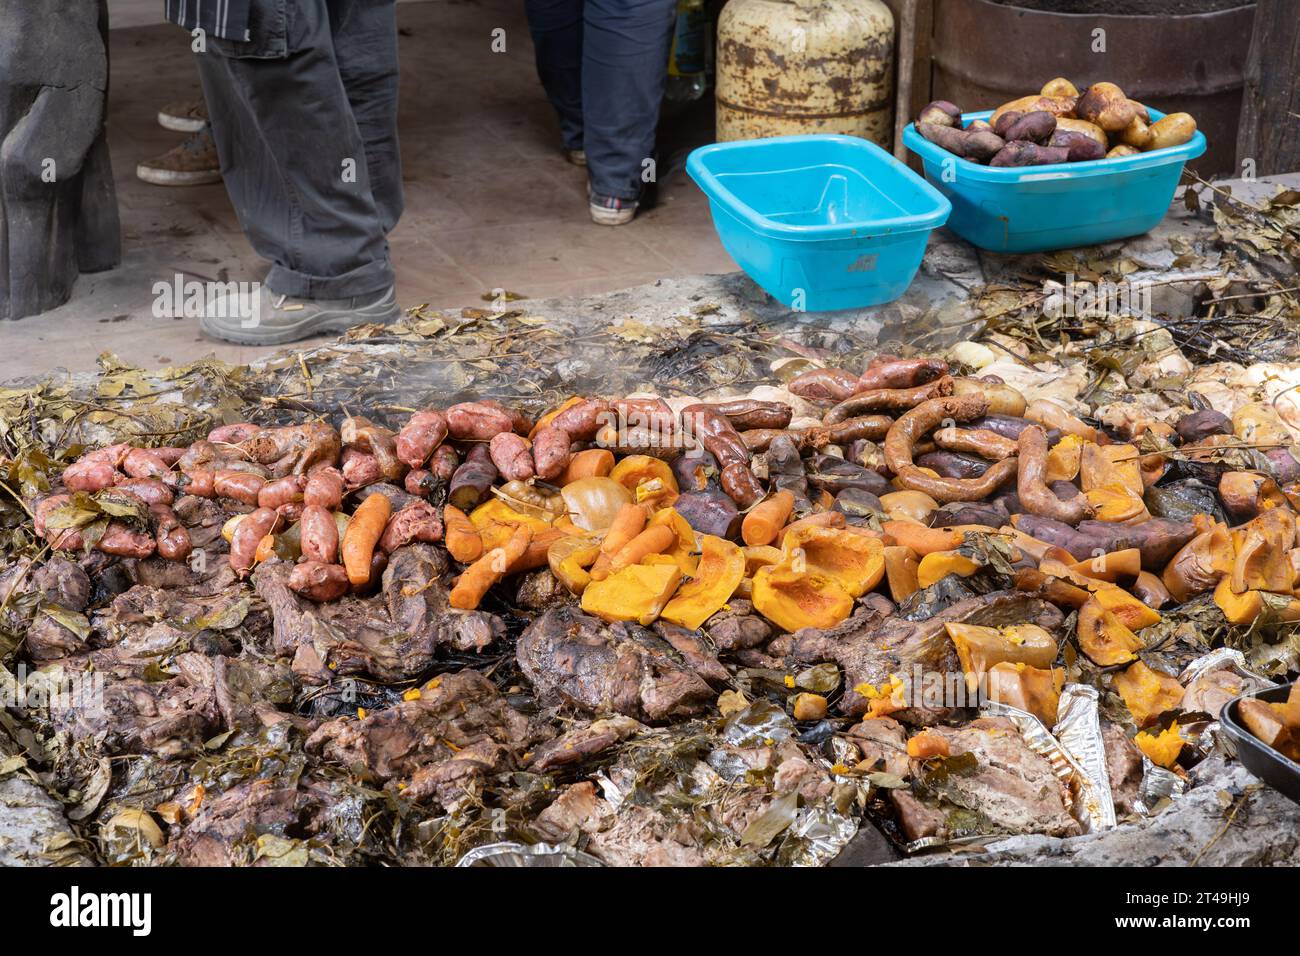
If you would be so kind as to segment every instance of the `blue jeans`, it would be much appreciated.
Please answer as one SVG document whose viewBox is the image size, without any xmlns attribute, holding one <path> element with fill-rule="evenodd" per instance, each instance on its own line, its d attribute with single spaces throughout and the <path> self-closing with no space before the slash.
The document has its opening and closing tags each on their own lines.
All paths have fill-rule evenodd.
<svg viewBox="0 0 1300 956">
<path fill-rule="evenodd" d="M 538 74 L 558 116 L 564 148 L 585 150 L 592 189 L 600 195 L 635 200 L 640 194 L 645 161 L 652 157 L 675 19 L 676 0 L 526 0 L 526 11 L 535 46 Z"/>
</svg>

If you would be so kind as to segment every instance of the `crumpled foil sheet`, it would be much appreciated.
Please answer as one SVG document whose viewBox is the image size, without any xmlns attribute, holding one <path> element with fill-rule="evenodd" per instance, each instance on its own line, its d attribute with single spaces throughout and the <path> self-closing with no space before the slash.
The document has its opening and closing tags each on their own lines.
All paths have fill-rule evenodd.
<svg viewBox="0 0 1300 956">
<path fill-rule="evenodd" d="M 1134 805 L 1135 810 L 1143 816 L 1150 816 L 1161 801 L 1167 797 L 1172 799 L 1182 795 L 1187 787 L 1187 780 L 1170 770 L 1157 766 L 1144 754 L 1142 759 L 1143 767 L 1143 777 L 1139 789 L 1138 798 Z"/>
<path fill-rule="evenodd" d="M 1063 688 L 1058 707 L 1057 720 L 1052 732 L 1062 747 L 1086 772 L 1091 791 L 1085 799 L 1096 804 L 1097 810 L 1092 816 L 1094 830 L 1108 829 L 1117 825 L 1117 820 L 1099 717 L 1099 693 L 1094 687 L 1082 684 L 1068 684 Z"/>
<path fill-rule="evenodd" d="M 1275 682 L 1249 668 L 1243 654 L 1238 650 L 1222 647 L 1208 653 L 1190 662 L 1178 677 L 1185 688 L 1199 678 L 1209 673 L 1220 670 L 1230 670 L 1245 681 L 1244 691 L 1257 691 L 1276 686 Z M 1230 737 L 1222 731 L 1218 720 L 1208 721 L 1196 721 L 1180 725 L 1185 740 L 1199 751 L 1202 759 L 1216 753 L 1235 758 L 1236 749 Z"/>
<path fill-rule="evenodd" d="M 502 842 L 478 847 L 468 852 L 456 863 L 456 867 L 604 867 L 604 863 L 595 857 L 567 846 L 542 843 L 528 845 L 512 842 Z"/>
<path fill-rule="evenodd" d="M 1030 748 L 1050 762 L 1054 773 L 1066 789 L 1067 810 L 1080 824 L 1084 832 L 1096 832 L 1115 825 L 1113 800 L 1109 799 L 1109 786 L 1103 794 L 1098 783 L 1077 759 L 1063 747 L 1036 716 L 1002 703 L 987 700 L 980 707 L 981 715 L 1006 717 L 1015 725 Z"/>
</svg>

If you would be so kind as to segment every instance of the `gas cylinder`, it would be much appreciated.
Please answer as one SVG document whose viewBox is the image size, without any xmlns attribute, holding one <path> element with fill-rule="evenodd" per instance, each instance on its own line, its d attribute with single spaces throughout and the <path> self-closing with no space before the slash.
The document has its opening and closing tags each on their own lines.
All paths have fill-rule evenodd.
<svg viewBox="0 0 1300 956">
<path fill-rule="evenodd" d="M 893 79 L 894 17 L 882 0 L 729 0 L 719 17 L 716 69 L 716 132 L 718 141 L 796 134 L 833 133 L 861 136 L 889 149 L 893 128 Z"/>
</svg>

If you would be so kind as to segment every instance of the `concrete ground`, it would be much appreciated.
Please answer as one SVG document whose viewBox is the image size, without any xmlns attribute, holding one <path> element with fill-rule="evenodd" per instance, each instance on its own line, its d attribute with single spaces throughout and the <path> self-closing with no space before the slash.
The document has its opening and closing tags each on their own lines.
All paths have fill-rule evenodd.
<svg viewBox="0 0 1300 956">
<path fill-rule="evenodd" d="M 708 121 L 679 122 L 667 134 L 673 162 L 660 159 L 660 204 L 617 230 L 592 224 L 586 212 L 584 172 L 560 158 L 556 122 L 534 73 L 533 52 L 521 3 L 515 0 L 413 0 L 398 7 L 402 69 L 401 129 L 407 211 L 391 238 L 401 305 L 483 305 L 483 295 L 500 288 L 532 298 L 581 295 L 623 288 L 669 276 L 731 271 L 737 268 L 716 239 L 703 197 L 679 167 L 687 146 L 708 140 Z M 162 0 L 110 0 L 112 69 L 108 127 L 122 219 L 124 258 L 118 270 L 80 278 L 70 303 L 45 315 L 0 324 L 0 381 L 59 367 L 85 372 L 105 350 L 144 367 L 184 362 L 210 354 L 239 363 L 270 351 L 228 345 L 201 338 L 194 320 L 154 317 L 154 285 L 182 273 L 188 280 L 260 280 L 267 267 L 244 240 L 222 185 L 160 189 L 135 178 L 136 163 L 164 152 L 182 138 L 157 126 L 155 115 L 164 102 L 198 95 L 198 77 L 183 32 L 161 21 Z M 491 30 L 506 30 L 506 53 L 491 52 Z"/>
</svg>

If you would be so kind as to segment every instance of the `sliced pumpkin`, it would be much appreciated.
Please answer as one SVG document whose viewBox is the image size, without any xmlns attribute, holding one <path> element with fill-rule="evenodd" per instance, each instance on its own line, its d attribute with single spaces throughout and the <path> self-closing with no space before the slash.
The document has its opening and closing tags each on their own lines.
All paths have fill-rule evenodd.
<svg viewBox="0 0 1300 956">
<path fill-rule="evenodd" d="M 1249 589 L 1262 590 L 1277 593 L 1291 593 L 1294 580 L 1294 573 L 1288 551 L 1295 545 L 1296 519 L 1292 514 L 1282 509 L 1269 509 L 1233 533 L 1236 554 L 1231 573 L 1231 586 L 1234 592 L 1241 593 Z"/>
<path fill-rule="evenodd" d="M 920 559 L 917 570 L 917 580 L 920 588 L 929 587 L 950 574 L 956 574 L 962 577 L 969 577 L 983 566 L 972 558 L 956 550 L 934 552 L 927 554 Z"/>
<path fill-rule="evenodd" d="M 743 551 L 736 544 L 712 535 L 703 535 L 701 539 L 701 552 L 696 572 L 692 579 L 680 587 L 676 594 L 663 609 L 660 616 L 667 621 L 691 629 L 696 629 L 727 603 L 744 576 L 746 562 Z"/>
<path fill-rule="evenodd" d="M 679 489 L 676 479 L 669 464 L 661 459 L 646 455 L 629 455 L 617 463 L 609 473 L 609 477 L 618 482 L 634 493 L 638 486 L 651 482 L 658 482 L 658 488 L 676 495 Z"/>
<path fill-rule="evenodd" d="M 1081 648 L 1092 661 L 1100 666 L 1110 666 L 1126 663 L 1135 659 L 1137 651 L 1145 647 L 1141 640 L 1111 612 L 1105 609 L 1093 595 L 1079 610 L 1077 627 L 1078 641 Z"/>
<path fill-rule="evenodd" d="M 1064 668 L 1039 668 L 1023 662 L 1007 662 L 999 663 L 990 668 L 987 675 L 987 696 L 991 700 L 1015 707 L 1034 715 L 1049 729 L 1055 724 L 1064 682 Z"/>
<path fill-rule="evenodd" d="M 1158 766 L 1168 769 L 1174 767 L 1183 748 L 1184 743 L 1179 732 L 1178 724 L 1174 722 L 1166 729 L 1157 735 L 1143 731 L 1134 738 L 1134 742 L 1151 761 Z"/>
<path fill-rule="evenodd" d="M 797 572 L 787 564 L 761 568 L 753 577 L 752 601 L 756 610 L 770 621 L 787 631 L 794 632 L 803 627 L 830 628 L 846 619 L 852 611 L 853 599 L 834 579 L 807 571 Z"/>
<path fill-rule="evenodd" d="M 1138 449 L 1132 444 L 1112 444 L 1103 446 L 1092 442 L 1085 442 L 1081 447 L 1081 454 L 1079 476 L 1081 489 L 1086 493 L 1097 488 L 1115 485 L 1123 486 L 1140 498 L 1144 491 L 1144 483 L 1142 479 Z"/>
<path fill-rule="evenodd" d="M 879 539 L 847 530 L 806 526 L 786 533 L 782 540 L 787 563 L 797 568 L 800 562 L 812 573 L 829 578 L 839 584 L 850 597 L 856 598 L 875 587 L 882 579 L 884 572 L 883 545 Z"/>
<path fill-rule="evenodd" d="M 591 581 L 585 588 L 582 595 L 581 606 L 584 611 L 608 621 L 636 621 L 646 627 L 658 617 L 677 589 L 681 580 L 681 574 L 675 563 L 658 565 L 642 564 L 631 565 L 611 574 L 600 581 Z"/>
<path fill-rule="evenodd" d="M 1131 630 L 1137 631 L 1160 622 L 1162 618 L 1159 612 L 1124 589 L 1114 585 L 1097 587 L 1093 591 L 1094 597 L 1102 607 L 1113 614 L 1122 623 Z"/>
<path fill-rule="evenodd" d="M 699 551 L 696 532 L 685 518 L 672 507 L 666 507 L 654 512 L 646 526 L 666 525 L 674 531 L 677 537 L 676 543 L 671 546 L 663 553 L 671 556 L 678 564 L 684 574 L 695 575 L 698 562 L 695 552 Z"/>
<path fill-rule="evenodd" d="M 474 509 L 469 515 L 470 521 L 482 533 L 486 527 L 494 523 L 516 526 L 524 525 L 535 533 L 548 529 L 551 525 L 551 521 L 515 510 L 506 502 L 498 498 L 493 498 Z"/>
<path fill-rule="evenodd" d="M 1182 604 L 1192 597 L 1213 588 L 1221 577 L 1231 573 L 1235 558 L 1235 550 L 1226 524 L 1216 523 L 1198 534 L 1179 550 L 1164 569 L 1161 579 L 1175 601 Z"/>
<path fill-rule="evenodd" d="M 1113 583 L 1123 578 L 1136 578 L 1141 572 L 1141 552 L 1137 547 L 1103 554 L 1072 564 L 1071 569 L 1086 577 Z"/>
<path fill-rule="evenodd" d="M 600 554 L 600 538 L 595 536 L 568 535 L 551 544 L 547 553 L 548 564 L 552 573 L 560 583 L 573 594 L 581 595 L 591 580 L 590 575 L 587 570 Z"/>
<path fill-rule="evenodd" d="M 927 759 L 935 757 L 946 757 L 950 755 L 950 747 L 947 739 L 938 734 L 928 730 L 923 730 L 908 739 L 906 747 L 909 757 L 917 759 Z"/>
<path fill-rule="evenodd" d="M 980 681 L 991 668 L 1000 663 L 1024 663 L 1036 668 L 1049 668 L 1056 657 L 1058 649 L 1055 637 L 1039 626 L 1029 623 L 1002 628 L 960 623 L 947 623 L 944 628 L 953 643 L 963 670 L 968 690 L 977 691 Z"/>
<path fill-rule="evenodd" d="M 1045 482 L 1059 481 L 1073 481 L 1079 473 L 1081 461 L 1081 451 L 1084 441 L 1080 436 L 1067 434 L 1061 437 L 1059 441 L 1048 450 L 1044 475 Z"/>
<path fill-rule="evenodd" d="M 1098 520 L 1116 523 L 1134 523 L 1148 519 L 1150 515 L 1142 497 L 1123 484 L 1115 483 L 1089 489 L 1083 493 L 1094 511 L 1094 517 Z"/>
<path fill-rule="evenodd" d="M 1286 596 L 1253 589 L 1238 593 L 1232 590 L 1230 578 L 1222 578 L 1214 591 L 1214 601 L 1230 623 L 1240 625 L 1250 624 L 1268 609 L 1274 619 L 1281 622 L 1292 622 L 1300 620 L 1300 600 Z"/>
<path fill-rule="evenodd" d="M 1113 678 L 1113 684 L 1133 716 L 1138 727 L 1145 727 L 1164 712 L 1178 708 L 1186 691 L 1176 678 L 1153 670 L 1140 660 Z"/>
<path fill-rule="evenodd" d="M 910 548 L 899 546 L 886 546 L 883 550 L 885 566 L 885 575 L 891 596 L 895 602 L 901 602 L 917 591 L 920 587 L 917 572 L 919 564 L 917 556 Z"/>
<path fill-rule="evenodd" d="M 890 519 L 924 522 L 929 515 L 940 507 L 937 501 L 925 493 L 915 490 L 892 491 L 880 496 L 880 502 L 884 511 Z"/>
<path fill-rule="evenodd" d="M 770 546 L 747 546 L 742 549 L 745 557 L 745 577 L 751 577 L 761 567 L 780 564 L 785 560 L 785 554 L 780 548 Z"/>
</svg>

